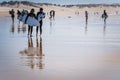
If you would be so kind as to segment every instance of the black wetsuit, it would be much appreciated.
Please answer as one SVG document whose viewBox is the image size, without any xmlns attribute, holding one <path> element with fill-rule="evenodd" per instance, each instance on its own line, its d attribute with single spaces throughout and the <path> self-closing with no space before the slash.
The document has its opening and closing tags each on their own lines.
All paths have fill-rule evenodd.
<svg viewBox="0 0 120 80">
<path fill-rule="evenodd" d="M 14 10 L 11 10 L 10 13 L 13 23 L 14 23 L 14 20 L 15 14 Z"/>
<path fill-rule="evenodd" d="M 43 25 L 42 17 L 40 21 L 39 20 L 40 26 L 40 34 L 42 34 L 42 23 Z M 38 20 L 38 15 L 41 14 L 45 15 L 45 13 L 43 12 L 38 12 L 37 14 L 37 18 Z M 36 31 L 38 34 L 38 27 L 37 25 Z M 45 18 L 45 17 L 44 16 L 44 18 Z"/>
</svg>

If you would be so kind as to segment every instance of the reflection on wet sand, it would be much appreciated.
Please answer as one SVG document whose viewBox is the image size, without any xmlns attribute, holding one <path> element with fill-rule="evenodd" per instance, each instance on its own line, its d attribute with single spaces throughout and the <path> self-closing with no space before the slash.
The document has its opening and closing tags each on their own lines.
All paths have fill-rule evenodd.
<svg viewBox="0 0 120 80">
<path fill-rule="evenodd" d="M 50 34 L 52 34 L 52 30 L 53 24 L 55 19 L 50 18 Z"/>
<path fill-rule="evenodd" d="M 104 21 L 103 31 L 104 37 L 106 34 L 106 21 Z"/>
<path fill-rule="evenodd" d="M 11 25 L 11 29 L 10 32 L 14 34 L 15 30 L 14 25 L 14 24 Z"/>
<path fill-rule="evenodd" d="M 86 20 L 85 27 L 85 35 L 87 35 L 88 27 L 88 22 Z"/>
<path fill-rule="evenodd" d="M 20 24 L 18 24 L 18 33 L 22 32 L 25 33 L 26 31 L 26 25 L 24 23 L 21 28 Z"/>
<path fill-rule="evenodd" d="M 43 65 L 44 66 L 42 59 L 43 61 L 43 56 L 44 56 L 42 52 L 42 38 L 40 38 L 40 44 L 37 37 L 36 40 L 36 45 L 34 48 L 33 40 L 30 36 L 28 39 L 28 48 L 24 49 L 25 50 L 20 51 L 20 53 L 24 58 L 26 55 L 26 59 L 29 61 L 26 63 L 28 67 L 29 65 L 31 69 L 35 69 L 35 67 L 39 69 L 43 69 Z"/>
</svg>

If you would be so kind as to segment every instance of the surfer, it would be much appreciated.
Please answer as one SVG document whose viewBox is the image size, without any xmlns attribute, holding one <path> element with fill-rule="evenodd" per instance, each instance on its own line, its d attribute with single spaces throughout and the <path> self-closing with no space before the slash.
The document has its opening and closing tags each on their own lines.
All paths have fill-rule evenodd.
<svg viewBox="0 0 120 80">
<path fill-rule="evenodd" d="M 86 23 L 87 25 L 88 19 L 88 12 L 86 10 L 85 13 Z"/>
<path fill-rule="evenodd" d="M 39 22 L 40 26 L 40 36 L 42 34 L 42 30 L 43 18 L 45 18 L 45 13 L 43 12 L 43 8 L 40 8 L 39 12 L 37 14 L 37 18 Z M 36 35 L 38 35 L 38 25 L 36 28 Z"/>
<path fill-rule="evenodd" d="M 106 22 L 106 20 L 108 17 L 107 12 L 106 14 L 106 10 L 105 9 L 102 15 L 103 20 L 104 18 L 104 22 Z"/>
<path fill-rule="evenodd" d="M 50 12 L 50 19 L 52 19 L 53 17 L 53 20 L 55 16 L 55 12 L 56 11 L 52 10 Z"/>
<path fill-rule="evenodd" d="M 10 12 L 9 10 L 9 13 L 11 16 L 12 21 L 14 24 L 15 12 L 13 8 Z"/>
<path fill-rule="evenodd" d="M 34 9 L 31 9 L 30 13 L 28 14 L 27 15 L 26 19 L 25 20 L 25 24 L 28 22 L 28 37 L 30 34 L 30 38 L 31 36 L 32 38 L 33 26 L 29 24 L 29 23 L 33 23 L 27 18 L 32 17 L 30 18 L 35 18 Z"/>
<path fill-rule="evenodd" d="M 19 21 L 19 25 L 20 23 L 20 17 L 21 13 L 18 9 L 17 11 L 17 18 Z"/>
</svg>

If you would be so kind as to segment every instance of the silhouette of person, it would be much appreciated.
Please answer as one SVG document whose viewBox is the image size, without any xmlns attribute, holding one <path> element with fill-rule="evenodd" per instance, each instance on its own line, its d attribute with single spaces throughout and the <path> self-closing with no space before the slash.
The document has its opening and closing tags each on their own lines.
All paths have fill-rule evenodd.
<svg viewBox="0 0 120 80">
<path fill-rule="evenodd" d="M 43 18 L 45 18 L 45 13 L 43 12 L 43 8 L 40 8 L 40 10 L 37 14 L 37 18 L 40 24 L 40 36 L 42 33 L 42 28 L 43 22 Z M 37 25 L 36 31 L 36 35 L 38 35 L 38 27 Z"/>
<path fill-rule="evenodd" d="M 13 9 L 9 11 L 10 16 L 11 14 L 12 23 L 14 23 L 15 13 L 14 9 Z"/>
<path fill-rule="evenodd" d="M 28 16 L 26 17 L 25 22 L 26 25 L 26 21 L 28 20 L 28 17 L 32 17 L 36 18 L 34 12 L 35 12 L 34 9 L 31 9 L 30 13 L 26 15 Z M 33 28 L 34 27 L 28 24 L 28 37 L 30 35 L 31 38 L 32 36 Z"/>
<path fill-rule="evenodd" d="M 88 13 L 89 12 L 85 11 L 85 15 L 86 23 L 87 25 L 88 19 Z"/>
<path fill-rule="evenodd" d="M 54 19 L 55 15 L 55 11 L 53 10 L 51 10 L 50 13 L 50 19 Z"/>
<path fill-rule="evenodd" d="M 20 20 L 19 19 L 21 14 L 21 13 L 18 9 L 17 11 L 17 18 L 19 21 L 19 25 L 20 24 Z"/>
<path fill-rule="evenodd" d="M 104 10 L 102 15 L 102 19 L 103 17 L 105 24 L 106 22 L 106 20 L 108 17 L 106 10 Z"/>
</svg>

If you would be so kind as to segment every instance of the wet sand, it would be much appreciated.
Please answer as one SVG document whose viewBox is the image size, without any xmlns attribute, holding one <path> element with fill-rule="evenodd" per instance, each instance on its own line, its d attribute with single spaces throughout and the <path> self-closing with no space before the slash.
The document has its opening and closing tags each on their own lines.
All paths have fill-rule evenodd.
<svg viewBox="0 0 120 80">
<path fill-rule="evenodd" d="M 27 27 L 22 27 L 21 23 L 19 27 L 18 25 L 18 21 L 16 19 L 14 25 L 10 24 L 12 23 L 9 16 L 4 17 L 0 21 L 0 37 L 1 35 L 0 42 L 0 79 L 3 80 L 34 80 L 32 79 L 39 80 L 119 80 L 120 78 L 119 73 L 120 75 L 120 26 L 119 28 L 120 22 L 120 15 L 110 15 L 108 19 L 106 24 L 104 24 L 104 23 L 100 17 L 100 15 L 91 15 L 88 20 L 88 24 L 86 24 L 84 19 L 84 15 L 75 15 L 68 18 L 67 16 L 65 17 L 56 17 L 55 20 L 49 20 L 48 16 L 44 21 L 43 29 L 43 33 L 41 39 L 40 36 L 36 37 L 35 32 L 35 28 L 34 26 L 33 37 L 28 39 L 27 34 Z"/>
</svg>

